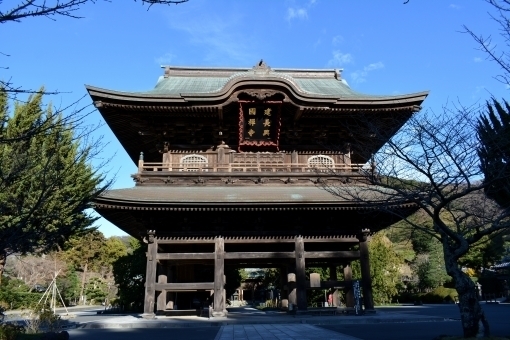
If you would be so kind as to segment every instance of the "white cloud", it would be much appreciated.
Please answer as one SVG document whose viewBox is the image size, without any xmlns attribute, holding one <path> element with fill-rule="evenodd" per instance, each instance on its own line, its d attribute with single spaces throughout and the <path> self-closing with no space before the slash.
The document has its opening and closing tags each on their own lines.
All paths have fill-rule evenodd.
<svg viewBox="0 0 510 340">
<path fill-rule="evenodd" d="M 194 45 L 199 47 L 204 55 L 205 60 L 224 64 L 224 60 L 234 60 L 242 64 L 254 63 L 252 62 L 261 58 L 254 52 L 256 48 L 254 41 L 249 39 L 240 32 L 234 29 L 243 18 L 241 17 L 233 17 L 227 18 L 210 15 L 203 17 L 178 16 L 170 15 L 169 23 L 172 28 L 189 34 L 189 41 Z"/>
<path fill-rule="evenodd" d="M 332 45 L 335 46 L 339 45 L 344 39 L 341 35 L 336 35 L 338 36 L 333 37 L 332 41 Z"/>
<path fill-rule="evenodd" d="M 482 62 L 482 58 L 478 57 L 475 57 L 474 60 L 474 62 Z"/>
<path fill-rule="evenodd" d="M 299 19 L 306 19 L 308 18 L 308 14 L 306 9 L 304 8 L 293 8 L 291 7 L 287 9 L 287 11 L 286 20 L 290 22 L 291 20 L 296 18 Z"/>
<path fill-rule="evenodd" d="M 365 82 L 367 77 L 368 77 L 369 73 L 375 70 L 384 68 L 384 64 L 381 62 L 375 62 L 377 63 L 372 63 L 364 67 L 363 70 L 359 70 L 352 73 L 351 72 L 351 77 L 354 82 L 356 83 L 360 83 Z"/>
<path fill-rule="evenodd" d="M 176 57 L 176 55 L 171 53 L 167 53 L 155 59 L 155 62 L 159 65 L 170 65 Z"/>
<path fill-rule="evenodd" d="M 450 8 L 457 10 L 461 9 L 461 6 L 454 4 L 450 4 L 449 7 Z"/>
<path fill-rule="evenodd" d="M 338 51 L 333 51 L 333 57 L 327 63 L 328 67 L 341 67 L 346 64 L 351 63 L 353 59 L 352 55 L 349 53 L 341 53 L 343 52 L 336 50 Z"/>
</svg>

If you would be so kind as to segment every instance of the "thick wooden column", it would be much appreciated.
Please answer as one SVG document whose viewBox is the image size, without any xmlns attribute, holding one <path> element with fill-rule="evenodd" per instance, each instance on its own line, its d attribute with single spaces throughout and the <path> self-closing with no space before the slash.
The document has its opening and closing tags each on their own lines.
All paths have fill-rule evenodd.
<svg viewBox="0 0 510 340">
<path fill-rule="evenodd" d="M 146 240 L 148 244 L 147 260 L 146 271 L 145 292 L 144 309 L 143 318 L 154 318 L 155 316 L 154 312 L 155 292 L 156 275 L 157 257 L 157 242 L 155 238 L 155 231 L 151 230 L 147 234 Z"/>
<path fill-rule="evenodd" d="M 360 262 L 362 281 L 363 300 L 365 311 L 369 312 L 374 311 L 374 307 L 372 289 L 372 282 L 370 272 L 369 254 L 367 241 L 369 232 L 368 230 L 363 230 L 358 236 L 359 241 L 360 253 Z"/>
<path fill-rule="evenodd" d="M 227 312 L 225 308 L 224 291 L 224 239 L 220 236 L 215 238 L 214 269 L 214 302 L 212 316 L 215 317 L 222 317 L 227 315 Z"/>
<path fill-rule="evenodd" d="M 352 274 L 352 270 L 351 265 L 352 264 L 348 263 L 343 266 L 343 267 L 345 286 L 345 299 L 346 307 L 351 308 L 355 307 L 354 306 L 354 298 L 353 289 Z"/>
<path fill-rule="evenodd" d="M 333 298 L 332 301 L 334 307 L 338 307 L 340 303 L 339 302 L 338 290 L 333 288 L 332 290 L 331 288 L 331 293 Z M 335 265 L 331 265 L 329 268 L 330 274 L 330 278 L 328 278 L 332 281 L 337 281 L 337 268 Z"/>
<path fill-rule="evenodd" d="M 157 298 L 157 303 L 156 314 L 162 314 L 167 307 L 167 291 L 163 290 L 158 293 Z M 157 282 L 160 283 L 167 283 L 167 268 L 165 265 L 159 264 L 158 267 L 158 278 Z"/>
<path fill-rule="evenodd" d="M 293 263 L 288 266 L 287 272 L 287 276 L 288 298 L 288 306 L 289 310 L 296 308 L 297 304 L 296 285 L 295 263 Z"/>
<path fill-rule="evenodd" d="M 303 237 L 298 235 L 295 239 L 295 245 L 296 267 L 296 288 L 297 302 L 298 310 L 302 311 L 307 310 L 306 286 L 305 263 L 305 254 Z"/>
</svg>

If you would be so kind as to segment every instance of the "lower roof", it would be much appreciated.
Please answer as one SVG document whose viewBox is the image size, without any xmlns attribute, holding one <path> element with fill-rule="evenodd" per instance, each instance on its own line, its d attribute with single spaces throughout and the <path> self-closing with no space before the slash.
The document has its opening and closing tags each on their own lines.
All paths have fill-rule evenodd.
<svg viewBox="0 0 510 340">
<path fill-rule="evenodd" d="M 116 189 L 107 191 L 95 200 L 96 205 L 104 208 L 116 206 L 157 206 L 161 207 L 168 206 L 219 206 L 225 207 L 234 206 L 247 206 L 251 207 L 272 205 L 277 206 L 285 206 L 292 205 L 305 206 L 309 205 L 316 206 L 354 206 L 363 206 L 380 203 L 384 200 L 385 189 L 381 188 L 375 190 L 358 190 L 358 195 L 363 196 L 364 204 L 356 203 L 354 199 L 349 199 L 348 194 L 343 197 L 334 195 L 324 188 L 317 186 L 267 186 L 262 185 L 258 186 L 138 186 L 126 189 Z M 345 187 L 345 192 L 354 192 L 354 187 Z"/>
</svg>

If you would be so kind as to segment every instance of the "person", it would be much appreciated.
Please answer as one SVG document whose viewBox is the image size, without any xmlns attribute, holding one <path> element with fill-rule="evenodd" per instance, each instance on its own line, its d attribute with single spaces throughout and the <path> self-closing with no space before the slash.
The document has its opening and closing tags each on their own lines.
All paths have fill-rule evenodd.
<svg viewBox="0 0 510 340">
<path fill-rule="evenodd" d="M 328 306 L 332 306 L 333 304 L 333 295 L 330 293 L 328 296 Z"/>
</svg>

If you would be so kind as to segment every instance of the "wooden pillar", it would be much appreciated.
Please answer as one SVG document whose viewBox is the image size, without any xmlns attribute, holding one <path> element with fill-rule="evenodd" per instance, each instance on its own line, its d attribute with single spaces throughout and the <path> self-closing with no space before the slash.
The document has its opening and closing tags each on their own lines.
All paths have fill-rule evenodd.
<svg viewBox="0 0 510 340">
<path fill-rule="evenodd" d="M 166 309 L 170 309 L 173 310 L 175 305 L 176 296 L 176 292 L 167 292 L 167 300 Z M 167 283 L 170 283 L 175 282 L 175 267 L 172 265 L 168 265 L 167 268 Z"/>
<path fill-rule="evenodd" d="M 343 266 L 343 267 L 345 286 L 346 284 L 345 291 L 346 307 L 351 308 L 355 307 L 354 306 L 354 298 L 353 289 L 352 274 L 352 270 L 351 265 L 352 264 L 348 263 Z"/>
<path fill-rule="evenodd" d="M 338 290 L 333 288 L 332 287 L 331 292 L 333 298 L 332 302 L 334 307 L 338 307 L 340 305 L 339 301 Z M 337 267 L 334 265 L 330 265 L 329 269 L 330 273 L 330 280 L 333 281 L 337 281 Z"/>
<path fill-rule="evenodd" d="M 297 304 L 296 285 L 295 263 L 288 265 L 287 276 L 288 298 L 288 302 L 289 310 L 291 310 L 291 308 L 296 308 Z"/>
<path fill-rule="evenodd" d="M 296 267 L 296 295 L 298 310 L 307 310 L 306 285 L 305 264 L 305 260 L 304 241 L 302 236 L 297 236 L 295 239 L 295 245 Z"/>
<path fill-rule="evenodd" d="M 163 290 L 158 293 L 157 299 L 157 303 L 156 314 L 163 314 L 164 311 L 167 307 L 167 290 Z M 165 265 L 159 264 L 158 267 L 158 283 L 168 283 L 167 278 L 167 268 Z"/>
<path fill-rule="evenodd" d="M 372 289 L 372 283 L 370 271 L 368 244 L 367 240 L 369 232 L 368 230 L 363 230 L 358 236 L 359 241 L 360 255 L 361 279 L 362 288 L 363 296 L 363 301 L 366 312 L 374 311 L 374 307 Z"/>
<path fill-rule="evenodd" d="M 224 239 L 220 236 L 215 238 L 215 249 L 214 258 L 215 262 L 214 273 L 214 302 L 212 316 L 216 317 L 220 316 L 226 316 L 227 312 L 225 308 L 224 291 Z"/>
<path fill-rule="evenodd" d="M 149 230 L 146 238 L 148 245 L 146 273 L 145 291 L 144 308 L 143 318 L 154 318 L 155 316 L 154 312 L 155 292 L 156 275 L 157 255 L 157 242 L 155 238 L 155 231 Z"/>
</svg>

